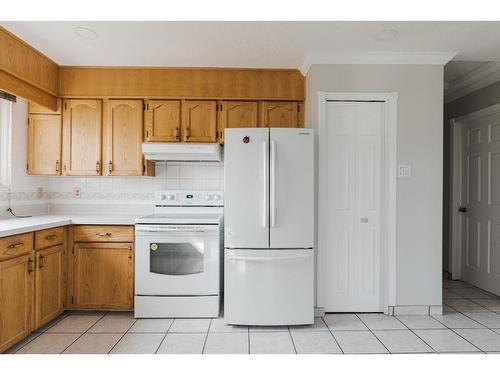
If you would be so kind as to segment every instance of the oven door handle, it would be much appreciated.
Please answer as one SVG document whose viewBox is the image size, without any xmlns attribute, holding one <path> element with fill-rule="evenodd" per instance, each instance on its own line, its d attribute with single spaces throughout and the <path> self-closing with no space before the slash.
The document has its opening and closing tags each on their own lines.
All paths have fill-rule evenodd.
<svg viewBox="0 0 500 375">
<path fill-rule="evenodd" d="M 170 227 L 148 226 L 144 226 L 138 227 L 136 225 L 136 233 L 140 234 L 141 233 L 156 233 L 175 232 L 180 233 L 178 232 L 192 233 L 190 232 L 199 233 L 210 232 L 214 232 L 218 231 L 218 225 L 212 226 L 204 226 L 198 227 L 194 226 L 184 227 L 180 226 Z"/>
</svg>

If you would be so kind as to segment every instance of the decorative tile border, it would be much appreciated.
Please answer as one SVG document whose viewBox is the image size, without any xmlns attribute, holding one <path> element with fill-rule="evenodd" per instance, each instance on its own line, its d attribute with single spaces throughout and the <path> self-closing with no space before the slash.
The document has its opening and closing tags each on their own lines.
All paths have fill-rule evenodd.
<svg viewBox="0 0 500 375">
<path fill-rule="evenodd" d="M 4 192 L 0 193 L 0 201 L 8 201 L 9 199 L 12 201 L 25 201 L 42 200 L 47 198 L 47 193 L 43 193 L 41 198 L 38 196 L 38 192 Z"/>
<path fill-rule="evenodd" d="M 74 202 L 83 200 L 110 201 L 151 201 L 155 198 L 153 193 L 144 193 L 108 192 L 82 192 L 80 197 L 76 198 L 72 192 L 51 192 L 46 194 L 49 200 L 70 200 Z"/>
</svg>

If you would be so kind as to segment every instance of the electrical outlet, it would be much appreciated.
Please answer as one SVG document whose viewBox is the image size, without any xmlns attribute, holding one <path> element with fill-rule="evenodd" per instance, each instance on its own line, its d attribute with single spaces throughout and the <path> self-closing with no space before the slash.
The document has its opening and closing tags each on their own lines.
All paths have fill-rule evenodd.
<svg viewBox="0 0 500 375">
<path fill-rule="evenodd" d="M 73 196 L 76 198 L 80 198 L 81 196 L 81 188 L 79 187 L 74 187 L 73 190 Z"/>
<path fill-rule="evenodd" d="M 406 178 L 411 177 L 411 165 L 399 165 L 398 168 L 398 177 L 401 177 Z"/>
<path fill-rule="evenodd" d="M 39 199 L 43 198 L 43 194 L 44 192 L 43 187 L 38 187 L 37 190 L 37 196 Z"/>
</svg>

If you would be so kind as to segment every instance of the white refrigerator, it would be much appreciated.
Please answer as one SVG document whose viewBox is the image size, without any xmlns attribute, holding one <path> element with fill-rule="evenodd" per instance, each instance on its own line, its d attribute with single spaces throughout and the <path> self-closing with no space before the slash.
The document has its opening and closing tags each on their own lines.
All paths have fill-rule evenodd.
<svg viewBox="0 0 500 375">
<path fill-rule="evenodd" d="M 224 293 L 224 319 L 226 324 L 245 325 L 281 325 L 312 324 L 314 320 L 314 138 L 312 129 L 269 128 L 239 128 L 225 130 L 224 165 L 225 170 Z"/>
</svg>

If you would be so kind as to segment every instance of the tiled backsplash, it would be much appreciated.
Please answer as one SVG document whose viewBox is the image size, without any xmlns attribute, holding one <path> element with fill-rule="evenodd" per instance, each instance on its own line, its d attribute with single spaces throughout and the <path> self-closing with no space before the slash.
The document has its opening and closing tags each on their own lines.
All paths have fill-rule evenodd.
<svg viewBox="0 0 500 375">
<path fill-rule="evenodd" d="M 49 177 L 47 187 L 47 195 L 49 199 L 108 199 L 119 200 L 124 199 L 143 200 L 152 199 L 153 191 L 160 190 L 223 190 L 223 163 L 209 162 L 162 162 L 156 164 L 156 177 Z M 81 198 L 74 198 L 73 193 L 74 188 L 81 188 Z"/>
</svg>

